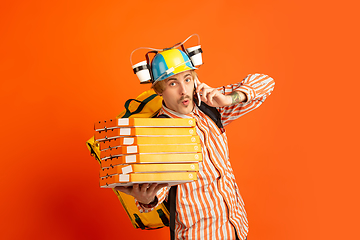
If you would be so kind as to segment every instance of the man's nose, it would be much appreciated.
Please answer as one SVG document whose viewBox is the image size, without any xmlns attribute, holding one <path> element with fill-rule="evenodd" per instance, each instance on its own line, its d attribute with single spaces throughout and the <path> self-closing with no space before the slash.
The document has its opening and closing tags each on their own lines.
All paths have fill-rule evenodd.
<svg viewBox="0 0 360 240">
<path fill-rule="evenodd" d="M 185 84 L 181 83 L 180 86 L 180 90 L 182 95 L 186 95 L 187 92 Z"/>
</svg>

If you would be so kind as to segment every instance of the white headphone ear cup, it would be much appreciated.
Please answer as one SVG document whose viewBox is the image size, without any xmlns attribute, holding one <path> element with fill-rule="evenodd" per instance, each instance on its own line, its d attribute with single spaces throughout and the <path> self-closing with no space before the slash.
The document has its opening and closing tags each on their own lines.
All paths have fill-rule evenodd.
<svg viewBox="0 0 360 240">
<path fill-rule="evenodd" d="M 196 46 L 189 48 L 186 49 L 187 54 L 193 66 L 199 66 L 203 64 L 202 57 L 202 52 L 201 45 L 197 45 L 199 46 Z"/>
<path fill-rule="evenodd" d="M 150 71 L 149 66 L 148 66 L 146 61 L 142 61 L 132 66 L 133 67 L 133 71 L 137 76 L 140 81 L 140 83 L 147 83 L 151 81 L 151 75 Z"/>
</svg>

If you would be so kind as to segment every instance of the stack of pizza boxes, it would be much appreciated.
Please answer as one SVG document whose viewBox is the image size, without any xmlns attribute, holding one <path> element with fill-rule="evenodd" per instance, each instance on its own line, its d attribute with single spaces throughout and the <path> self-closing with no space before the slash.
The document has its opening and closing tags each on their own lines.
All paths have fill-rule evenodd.
<svg viewBox="0 0 360 240">
<path fill-rule="evenodd" d="M 116 186 L 130 186 L 136 183 L 166 183 L 170 185 L 174 185 L 193 181 L 197 179 L 197 173 L 199 169 L 199 163 L 202 159 L 200 140 L 196 133 L 195 124 L 195 119 L 191 118 L 120 118 L 107 121 L 100 121 L 95 124 L 95 140 L 99 142 L 101 163 L 100 178 L 100 187 L 107 188 L 112 188 Z"/>
</svg>

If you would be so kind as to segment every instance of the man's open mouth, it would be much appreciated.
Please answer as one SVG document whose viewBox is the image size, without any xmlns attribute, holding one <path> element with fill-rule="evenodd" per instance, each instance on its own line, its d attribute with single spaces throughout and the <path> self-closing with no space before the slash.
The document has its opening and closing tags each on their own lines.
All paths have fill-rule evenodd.
<svg viewBox="0 0 360 240">
<path fill-rule="evenodd" d="M 186 99 L 182 101 L 182 104 L 187 105 L 191 102 L 190 101 L 189 99 Z"/>
</svg>

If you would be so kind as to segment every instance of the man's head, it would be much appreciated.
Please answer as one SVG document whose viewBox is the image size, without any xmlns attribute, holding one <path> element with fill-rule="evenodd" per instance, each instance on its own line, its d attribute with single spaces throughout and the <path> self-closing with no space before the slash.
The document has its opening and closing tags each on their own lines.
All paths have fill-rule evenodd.
<svg viewBox="0 0 360 240">
<path fill-rule="evenodd" d="M 156 82 L 153 87 L 156 93 L 162 96 L 167 107 L 172 110 L 182 114 L 189 114 L 192 110 L 194 106 L 193 99 L 195 87 L 194 89 L 194 82 L 197 77 L 196 71 L 192 70 L 188 70 L 183 72 L 175 74 L 168 78 L 164 80 Z"/>
<path fill-rule="evenodd" d="M 186 53 L 178 49 L 171 49 L 158 53 L 153 59 L 151 65 L 151 69 L 153 76 L 154 84 L 153 82 L 153 87 L 156 92 L 163 97 L 166 106 L 170 109 L 183 114 L 187 114 L 191 112 L 193 108 L 193 101 L 194 81 L 196 77 L 195 68 Z"/>
<path fill-rule="evenodd" d="M 161 81 L 170 77 L 176 74 L 189 70 L 194 70 L 196 69 L 193 65 L 189 57 L 186 53 L 181 50 L 177 49 L 169 49 L 156 54 L 151 63 L 151 70 L 153 77 L 154 84 L 158 81 Z"/>
</svg>

